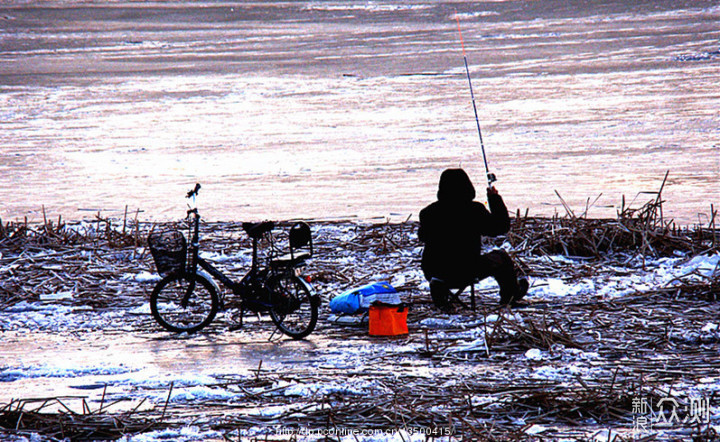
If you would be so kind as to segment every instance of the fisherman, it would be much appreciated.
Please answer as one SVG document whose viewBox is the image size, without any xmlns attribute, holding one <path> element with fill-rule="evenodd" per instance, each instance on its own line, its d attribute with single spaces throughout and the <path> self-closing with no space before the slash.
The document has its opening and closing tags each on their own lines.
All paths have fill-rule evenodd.
<svg viewBox="0 0 720 442">
<path fill-rule="evenodd" d="M 494 250 L 482 255 L 482 236 L 499 236 L 509 231 L 510 221 L 507 209 L 502 198 L 494 186 L 488 187 L 487 194 L 490 211 L 481 203 L 474 201 L 476 195 L 474 187 L 464 169 L 447 169 L 441 174 L 437 196 L 437 201 L 424 208 L 420 213 L 419 239 L 425 244 L 422 256 L 422 269 L 426 278 L 430 283 L 431 296 L 434 304 L 442 310 L 447 311 L 449 307 L 450 288 L 460 288 L 491 276 L 498 282 L 500 289 L 500 305 L 514 305 L 526 295 L 528 288 L 528 281 L 524 278 L 518 280 L 515 266 L 510 256 L 504 250 Z"/>
</svg>

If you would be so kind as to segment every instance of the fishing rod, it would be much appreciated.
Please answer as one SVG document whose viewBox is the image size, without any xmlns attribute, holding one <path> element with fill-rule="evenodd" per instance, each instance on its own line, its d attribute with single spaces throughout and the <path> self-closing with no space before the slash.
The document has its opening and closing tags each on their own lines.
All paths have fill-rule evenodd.
<svg viewBox="0 0 720 442">
<path fill-rule="evenodd" d="M 488 188 L 492 187 L 493 182 L 497 181 L 495 174 L 491 173 L 489 169 L 482 134 L 473 90 L 464 43 L 460 25 L 459 18 L 456 11 L 455 16 L 463 54 L 464 61 L 471 97 L 478 133 L 487 177 L 488 183 Z"/>
</svg>

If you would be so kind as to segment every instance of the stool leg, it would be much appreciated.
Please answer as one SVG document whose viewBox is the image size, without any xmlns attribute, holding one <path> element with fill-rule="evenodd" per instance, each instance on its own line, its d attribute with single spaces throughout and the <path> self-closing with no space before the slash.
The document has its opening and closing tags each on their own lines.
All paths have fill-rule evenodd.
<svg viewBox="0 0 720 442">
<path fill-rule="evenodd" d="M 471 284 L 470 288 L 471 292 L 471 307 L 472 311 L 475 311 L 476 309 L 475 295 L 474 284 Z"/>
</svg>

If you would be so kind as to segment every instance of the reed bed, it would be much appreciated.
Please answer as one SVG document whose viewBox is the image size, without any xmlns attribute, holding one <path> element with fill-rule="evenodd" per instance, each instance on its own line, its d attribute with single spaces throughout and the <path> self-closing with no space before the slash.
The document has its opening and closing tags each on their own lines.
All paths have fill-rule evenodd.
<svg viewBox="0 0 720 442">
<path fill-rule="evenodd" d="M 495 299 L 480 292 L 477 311 L 456 311 L 461 325 L 435 328 L 427 322 L 437 317 L 419 271 L 419 245 L 416 222 L 395 223 L 313 222 L 315 257 L 306 271 L 325 300 L 346 289 L 386 274 L 412 306 L 408 321 L 412 333 L 398 341 L 417 350 L 368 357 L 361 368 L 341 369 L 320 365 L 311 370 L 302 367 L 227 376 L 218 386 L 246 393 L 234 401 L 198 401 L 188 404 L 166 402 L 161 410 L 115 413 L 102 405 L 96 410 L 73 411 L 63 405 L 63 397 L 15 401 L 0 408 L 0 424 L 7 434 L 39 433 L 53 439 L 110 439 L 160 428 L 179 427 L 192 420 L 220 432 L 225 440 L 293 440 L 305 429 L 324 430 L 328 440 L 338 440 L 341 430 L 403 430 L 403 439 L 414 431 L 426 431 L 429 437 L 453 434 L 453 440 L 502 440 L 562 438 L 588 438 L 588 432 L 610 427 L 626 434 L 633 425 L 633 401 L 639 398 L 656 399 L 670 395 L 672 386 L 717 377 L 719 334 L 703 333 L 703 326 L 719 314 L 720 279 L 687 278 L 669 287 L 609 299 L 591 294 L 554 301 L 534 301 L 516 312 L 498 306 Z M 144 240 L 152 229 L 185 228 L 184 222 L 146 223 L 133 219 L 112 220 L 99 217 L 88 223 L 69 223 L 45 219 L 43 223 L 0 222 L 0 309 L 25 301 L 86 305 L 98 310 L 137 306 L 147 300 L 148 285 L 138 285 L 136 275 L 155 271 Z M 576 215 L 569 209 L 564 217 L 540 218 L 515 215 L 511 233 L 498 241 L 507 243 L 522 272 L 533 276 L 559 276 L 570 279 L 596 275 L 637 256 L 689 256 L 720 251 L 720 233 L 715 227 L 715 207 L 707 225 L 679 228 L 662 218 L 661 193 L 637 211 L 623 207 L 617 219 L 599 220 Z M 203 251 L 232 256 L 247 250 L 250 244 L 238 223 L 203 223 Z M 361 380 L 378 387 L 375 391 L 299 395 L 284 395 L 289 385 L 306 385 L 314 382 L 355 383 Z M 355 327 L 324 327 L 322 340 L 366 343 L 368 338 Z M 717 436 L 709 425 L 686 429 L 694 440 L 711 440 Z M 585 258 L 580 265 L 542 259 L 555 254 Z M 562 375 L 554 379 L 533 376 L 542 367 L 556 369 Z M 468 329 L 482 330 L 481 339 L 469 343 Z M 529 351 L 537 352 L 539 359 L 526 358 L 518 370 L 514 365 Z M 576 362 L 585 368 L 578 375 L 563 370 Z M 138 325 L 152 334 L 154 324 L 147 320 Z M 418 372 L 418 367 L 433 367 L 432 377 Z M 295 436 L 281 436 L 281 429 L 295 431 Z M 720 400 L 713 395 L 709 403 L 716 408 Z M 276 413 L 257 413 L 258 409 L 277 409 Z M 234 269 L 234 263 L 220 262 L 219 266 Z M 52 297 L 64 291 L 72 295 L 64 298 Z M 59 411 L 45 412 L 51 402 Z M 275 245 L 285 241 L 280 233 Z"/>
<path fill-rule="evenodd" d="M 20 436 L 25 435 L 40 434 L 51 440 L 113 440 L 118 439 L 127 434 L 136 434 L 167 427 L 162 422 L 162 413 L 155 411 L 141 411 L 135 410 L 119 413 L 113 413 L 107 410 L 113 405 L 101 404 L 97 410 L 92 410 L 83 397 L 53 397 L 16 400 L 4 406 L 0 411 L 0 427 L 11 429 L 13 433 Z M 74 410 L 64 402 L 75 399 L 82 399 L 82 410 Z"/>
</svg>

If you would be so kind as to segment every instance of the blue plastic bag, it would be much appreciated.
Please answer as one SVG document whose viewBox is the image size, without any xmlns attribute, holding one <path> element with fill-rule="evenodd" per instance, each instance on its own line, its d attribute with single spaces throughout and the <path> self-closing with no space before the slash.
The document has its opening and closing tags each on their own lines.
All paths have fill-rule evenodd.
<svg viewBox="0 0 720 442">
<path fill-rule="evenodd" d="M 401 302 L 396 290 L 387 282 L 377 282 L 368 284 L 357 288 L 351 289 L 335 297 L 330 301 L 329 306 L 332 312 L 336 314 L 353 314 L 368 312 L 369 307 L 373 302 L 378 301 L 392 305 L 399 305 Z"/>
</svg>

